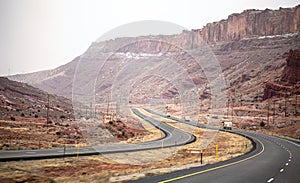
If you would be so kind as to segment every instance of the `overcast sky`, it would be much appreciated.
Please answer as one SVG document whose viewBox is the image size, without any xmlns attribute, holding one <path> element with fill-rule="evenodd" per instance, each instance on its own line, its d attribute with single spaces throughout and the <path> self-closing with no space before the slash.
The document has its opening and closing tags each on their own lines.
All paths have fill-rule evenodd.
<svg viewBox="0 0 300 183">
<path fill-rule="evenodd" d="M 20 73 L 25 73 L 55 68 L 68 62 L 77 56 L 81 55 L 89 46 L 93 42 L 110 30 L 121 25 L 136 21 L 147 20 L 156 20 L 172 22 L 188 29 L 196 29 L 201 28 L 207 23 L 227 18 L 228 14 L 239 13 L 246 9 L 277 9 L 280 7 L 292 7 L 298 5 L 300 0 L 229 0 L 225 1 L 219 0 L 114 0 L 0 0 L 0 75 L 6 75 Z"/>
</svg>

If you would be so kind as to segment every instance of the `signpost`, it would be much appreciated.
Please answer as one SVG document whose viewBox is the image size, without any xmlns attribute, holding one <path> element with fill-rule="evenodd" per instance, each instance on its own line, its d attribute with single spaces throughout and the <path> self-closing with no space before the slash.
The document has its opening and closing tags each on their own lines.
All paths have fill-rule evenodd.
<svg viewBox="0 0 300 183">
<path fill-rule="evenodd" d="M 216 159 L 218 162 L 218 144 L 216 144 Z"/>
<path fill-rule="evenodd" d="M 80 149 L 80 143 L 78 143 L 77 146 L 78 149 L 77 154 L 76 160 L 78 160 L 79 153 Z"/>
</svg>

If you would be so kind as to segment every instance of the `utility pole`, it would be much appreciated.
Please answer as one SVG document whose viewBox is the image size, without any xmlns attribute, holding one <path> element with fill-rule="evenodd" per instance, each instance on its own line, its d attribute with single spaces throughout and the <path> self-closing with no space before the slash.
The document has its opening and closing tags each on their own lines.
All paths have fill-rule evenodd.
<svg viewBox="0 0 300 183">
<path fill-rule="evenodd" d="M 78 109 L 79 113 L 79 115 L 81 119 L 82 109 L 82 105 L 80 101 L 79 106 L 79 111 Z"/>
<path fill-rule="evenodd" d="M 109 104 L 109 97 L 107 100 L 107 117 L 109 113 L 110 102 Z"/>
<path fill-rule="evenodd" d="M 97 118 L 98 118 L 97 113 L 97 108 L 96 110 L 97 105 L 95 103 L 94 113 L 94 117 Z"/>
<path fill-rule="evenodd" d="M 202 111 L 202 100 L 200 98 L 200 115 Z"/>
<path fill-rule="evenodd" d="M 93 107 L 92 102 L 90 102 L 89 113 L 89 114 L 91 118 L 95 117 L 94 112 L 92 109 L 92 105 Z"/>
<path fill-rule="evenodd" d="M 109 96 L 107 99 L 107 109 L 106 114 L 107 118 L 109 118 L 109 121 L 112 120 L 111 117 L 109 117 L 109 113 L 110 105 Z"/>
<path fill-rule="evenodd" d="M 242 94 L 240 94 L 240 106 L 242 106 Z"/>
<path fill-rule="evenodd" d="M 270 104 L 268 100 L 267 109 L 267 118 L 268 124 L 270 127 L 269 122 L 269 116 Z"/>
<path fill-rule="evenodd" d="M 230 92 L 229 95 L 227 102 L 227 119 L 229 115 L 230 99 L 231 100 Z"/>
<path fill-rule="evenodd" d="M 234 102 L 234 98 L 231 98 L 232 102 L 231 111 L 231 118 L 233 118 L 233 114 Z"/>
<path fill-rule="evenodd" d="M 298 112 L 297 109 L 297 104 L 298 106 L 297 101 L 297 93 L 296 93 L 295 106 L 294 111 L 295 109 L 295 115 L 296 117 Z"/>
<path fill-rule="evenodd" d="M 47 117 L 46 122 L 46 126 L 48 129 L 49 115 L 49 106 L 50 104 L 49 99 L 49 95 L 48 93 L 47 102 L 47 110 L 46 119 Z"/>
<path fill-rule="evenodd" d="M 287 88 L 285 91 L 285 117 L 287 117 Z"/>
<path fill-rule="evenodd" d="M 275 122 L 275 111 L 276 113 L 275 108 L 275 98 L 273 101 L 273 125 Z"/>
</svg>

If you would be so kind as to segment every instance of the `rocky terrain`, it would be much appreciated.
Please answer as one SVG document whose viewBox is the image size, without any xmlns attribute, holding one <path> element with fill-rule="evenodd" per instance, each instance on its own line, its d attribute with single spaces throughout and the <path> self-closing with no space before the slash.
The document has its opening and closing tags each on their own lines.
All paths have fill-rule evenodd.
<svg viewBox="0 0 300 183">
<path fill-rule="evenodd" d="M 209 44 L 220 61 L 227 59 L 226 63 L 223 64 L 225 70 L 229 67 L 245 60 L 241 59 L 236 56 L 233 56 L 228 59 L 223 55 L 234 55 L 237 50 L 244 51 L 249 50 L 250 53 L 263 47 L 272 51 L 272 47 L 277 49 L 282 47 L 281 51 L 278 50 L 278 56 L 282 56 L 290 48 L 297 48 L 296 45 L 285 47 L 288 41 L 296 42 L 300 27 L 300 22 L 299 18 L 300 10 L 300 5 L 293 8 L 281 8 L 278 10 L 246 10 L 239 14 L 231 14 L 228 19 L 208 24 L 201 29 L 195 29 L 191 31 L 184 31 L 180 34 L 176 35 L 161 36 L 145 36 L 133 38 L 120 38 L 99 42 L 94 42 L 84 54 L 76 58 L 69 63 L 52 70 L 42 71 L 33 73 L 9 76 L 11 79 L 27 83 L 46 91 L 70 98 L 72 95 L 72 82 L 78 62 L 87 58 L 96 62 L 103 62 L 109 57 L 111 53 L 118 52 L 124 56 L 134 57 L 130 52 L 136 53 L 157 53 L 170 51 L 175 52 L 174 44 L 186 50 L 190 50 L 201 49 L 204 41 Z M 270 59 L 279 59 L 270 57 L 261 62 L 266 62 Z M 170 43 L 166 46 L 162 46 L 163 43 Z M 285 40 L 281 47 L 282 42 L 278 40 Z M 143 57 L 152 56 L 144 54 Z M 99 63 L 93 65 L 100 67 Z M 218 45 L 220 49 L 213 47 Z M 224 27 L 222 32 L 220 27 Z"/>
<path fill-rule="evenodd" d="M 201 29 L 195 30 L 193 31 L 204 40 L 208 42 L 214 42 L 225 41 L 238 40 L 245 37 L 257 36 L 284 35 L 282 34 L 294 33 L 299 31 L 300 23 L 300 7 L 299 5 L 293 8 L 281 8 L 278 10 L 269 10 L 271 9 L 259 10 L 252 9 L 250 10 L 246 10 L 239 14 L 237 13 L 229 15 L 226 20 L 222 20 L 217 22 L 209 23 Z"/>
<path fill-rule="evenodd" d="M 50 124 L 58 122 L 65 120 L 72 121 L 74 118 L 72 106 L 70 100 L 59 96 L 47 93 L 39 89 L 33 87 L 27 84 L 13 81 L 3 77 L 0 77 L 0 110 L 1 114 L 0 119 L 4 120 L 27 121 L 35 121 L 46 122 L 47 116 L 47 109 L 48 111 L 48 123 Z"/>
<path fill-rule="evenodd" d="M 74 119 L 74 115 L 71 101 L 63 97 L 47 93 L 41 90 L 28 85 L 28 84 L 12 81 L 4 77 L 0 77 L 0 150 L 25 149 L 37 149 L 52 148 L 68 146 L 74 146 L 79 143 L 83 145 L 87 145 L 86 141 L 83 137 L 82 130 Z M 127 127 L 122 121 L 110 119 L 107 123 L 98 123 L 103 129 L 107 129 L 115 138 L 123 141 L 144 134 L 144 128 L 140 127 L 139 129 Z"/>
<path fill-rule="evenodd" d="M 257 129 L 263 128 L 296 138 L 300 137 L 298 113 L 298 74 L 291 74 L 297 71 L 298 65 L 294 58 L 298 51 L 292 51 L 300 48 L 300 5 L 293 8 L 281 8 L 277 10 L 247 10 L 239 14 L 231 14 L 228 19 L 208 24 L 201 29 L 197 29 L 190 31 L 185 31 L 177 35 L 167 35 L 118 38 L 101 42 L 93 42 L 86 52 L 69 63 L 56 69 L 27 74 L 11 76 L 9 78 L 30 84 L 43 90 L 70 98 L 86 101 L 83 95 L 96 96 L 95 101 L 98 105 L 105 103 L 107 99 L 123 101 L 130 104 L 167 105 L 165 104 L 181 105 L 182 87 L 187 91 L 193 91 L 197 90 L 200 100 L 190 99 L 200 104 L 200 114 L 212 113 L 212 95 L 208 75 L 214 75 L 219 64 L 225 80 L 225 88 L 221 89 L 227 104 L 220 107 L 237 126 L 242 128 Z M 296 128 L 296 130 L 282 130 L 291 128 Z M 217 63 L 211 64 L 215 58 Z M 85 106 L 93 106 L 91 102 Z"/>
<path fill-rule="evenodd" d="M 82 137 L 79 130 L 74 121 L 73 109 L 70 100 L 59 96 L 47 93 L 39 89 L 29 86 L 28 84 L 15 82 L 1 76 L 0 81 L 0 129 L 0 149 L 35 149 L 59 147 L 63 147 L 64 144 L 70 145 L 71 144 L 75 145 L 75 141 L 82 141 Z"/>
</svg>

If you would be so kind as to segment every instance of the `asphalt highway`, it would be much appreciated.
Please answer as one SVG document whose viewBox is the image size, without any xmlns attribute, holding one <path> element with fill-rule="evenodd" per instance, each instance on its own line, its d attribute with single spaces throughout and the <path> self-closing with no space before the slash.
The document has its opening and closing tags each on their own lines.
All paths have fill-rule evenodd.
<svg viewBox="0 0 300 183">
<path fill-rule="evenodd" d="M 155 149 L 163 147 L 167 147 L 178 146 L 190 143 L 194 141 L 195 137 L 191 134 L 175 128 L 164 123 L 146 116 L 136 109 L 132 109 L 134 114 L 152 124 L 156 127 L 164 132 L 165 137 L 158 140 L 136 144 L 120 144 L 101 146 L 86 147 L 76 148 L 67 148 L 36 150 L 18 150 L 4 151 L 0 151 L 0 161 L 26 160 L 31 159 L 59 158 L 59 157 L 83 155 L 95 155 L 103 153 L 111 153 L 126 152 L 144 150 Z"/>
<path fill-rule="evenodd" d="M 219 163 L 174 172 L 142 179 L 133 182 L 173 182 L 196 183 L 202 182 L 209 183 L 218 183 L 222 182 L 227 183 L 241 183 L 239 182 L 248 183 L 264 182 L 271 183 L 269 182 L 288 183 L 300 183 L 300 147 L 299 143 L 285 139 L 253 132 L 233 130 L 232 132 L 247 136 L 247 137 L 252 139 L 254 144 L 256 147 L 253 151 L 245 155 Z M 197 123 L 187 122 L 194 126 Z M 155 113 L 154 111 L 148 110 L 148 112 Z M 158 115 L 166 117 L 166 116 L 156 113 Z M 178 122 L 182 122 L 182 120 L 177 120 Z"/>
</svg>

